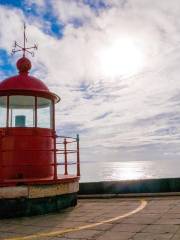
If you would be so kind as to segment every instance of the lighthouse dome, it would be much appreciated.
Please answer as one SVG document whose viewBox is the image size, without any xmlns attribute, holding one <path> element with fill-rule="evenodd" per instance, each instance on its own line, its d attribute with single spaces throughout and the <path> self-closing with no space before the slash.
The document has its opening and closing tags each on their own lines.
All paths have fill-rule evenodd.
<svg viewBox="0 0 180 240">
<path fill-rule="evenodd" d="M 0 82 L 0 91 L 2 92 L 6 92 L 6 93 L 10 91 L 17 92 L 15 91 L 33 92 L 35 94 L 43 93 L 50 97 L 51 98 L 55 99 L 55 102 L 58 102 L 60 99 L 57 95 L 49 91 L 48 87 L 39 79 L 29 75 L 29 71 L 31 68 L 31 63 L 29 59 L 23 56 L 23 57 L 18 60 L 16 64 L 19 71 L 19 74 L 15 76 L 10 77 Z"/>
</svg>

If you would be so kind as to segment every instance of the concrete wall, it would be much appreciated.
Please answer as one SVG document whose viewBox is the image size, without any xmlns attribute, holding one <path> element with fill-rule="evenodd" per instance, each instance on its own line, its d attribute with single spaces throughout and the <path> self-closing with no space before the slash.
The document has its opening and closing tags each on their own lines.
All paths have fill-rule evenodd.
<svg viewBox="0 0 180 240">
<path fill-rule="evenodd" d="M 174 192 L 180 192 L 180 178 L 172 178 L 170 179 L 154 179 L 136 180 L 116 181 L 93 182 L 87 183 L 80 183 L 80 187 L 79 192 L 80 195 L 97 194 L 118 194 L 139 193 L 153 193 Z"/>
<path fill-rule="evenodd" d="M 6 187 L 0 187 L 0 199 L 10 199 L 23 197 L 26 198 L 40 198 L 54 196 L 58 196 L 66 194 L 74 193 L 78 192 L 79 188 L 79 184 L 78 181 L 74 181 L 76 182 L 62 183 L 54 184 L 50 184 L 42 185 L 44 184 L 38 185 L 26 185 L 22 186 Z"/>
</svg>

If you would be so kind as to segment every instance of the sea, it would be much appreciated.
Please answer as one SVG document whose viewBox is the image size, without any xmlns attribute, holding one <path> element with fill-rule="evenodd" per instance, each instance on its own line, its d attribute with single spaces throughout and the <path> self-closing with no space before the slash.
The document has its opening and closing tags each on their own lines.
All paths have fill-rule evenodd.
<svg viewBox="0 0 180 240">
<path fill-rule="evenodd" d="M 104 162 L 81 162 L 81 177 L 80 182 L 88 182 L 109 181 L 127 180 L 138 179 L 148 179 L 155 178 L 153 179 L 164 178 L 173 178 L 180 177 L 180 159 L 178 160 L 163 160 L 141 161 L 136 161 Z"/>
</svg>

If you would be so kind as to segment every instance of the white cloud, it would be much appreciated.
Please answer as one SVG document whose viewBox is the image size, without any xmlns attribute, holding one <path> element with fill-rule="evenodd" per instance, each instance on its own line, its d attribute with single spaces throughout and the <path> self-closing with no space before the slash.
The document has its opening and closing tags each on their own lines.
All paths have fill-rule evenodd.
<svg viewBox="0 0 180 240">
<path fill-rule="evenodd" d="M 15 39 L 19 41 L 21 38 L 22 40 L 21 34 L 17 35 L 17 32 L 21 33 L 22 32 L 21 27 L 21 22 L 22 22 L 24 18 L 22 13 L 20 10 L 16 9 L 13 10 L 13 12 L 10 8 L 4 7 L 0 7 L 0 22 L 2 26 L 1 25 L 0 34 L 0 48 L 3 48 L 9 51 L 10 51 L 14 41 L 15 41 Z"/>
<path fill-rule="evenodd" d="M 83 1 L 65 0 L 54 0 L 52 5 L 55 13 L 59 19 L 61 21 L 66 24 L 67 23 L 72 22 L 72 20 L 77 19 L 81 20 L 83 22 L 94 17 L 94 13 L 93 13 L 88 5 L 83 4 Z"/>
</svg>

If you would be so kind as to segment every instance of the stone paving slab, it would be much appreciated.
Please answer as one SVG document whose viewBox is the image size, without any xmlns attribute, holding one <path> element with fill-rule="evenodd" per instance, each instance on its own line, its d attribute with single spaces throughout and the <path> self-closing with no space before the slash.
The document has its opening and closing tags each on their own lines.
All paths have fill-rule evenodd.
<svg viewBox="0 0 180 240">
<path fill-rule="evenodd" d="M 117 240 L 180 240 L 180 196 L 175 197 L 145 198 L 146 203 L 142 209 L 138 208 L 142 205 L 142 200 L 137 198 L 125 199 L 118 198 L 106 199 L 82 199 L 78 201 L 78 205 L 74 208 L 70 208 L 57 213 L 46 215 L 22 218 L 0 220 L 0 240 L 34 240 L 32 239 L 46 240 Z M 139 209 L 135 214 L 134 209 Z M 82 227 L 80 231 L 78 227 Z"/>
</svg>

